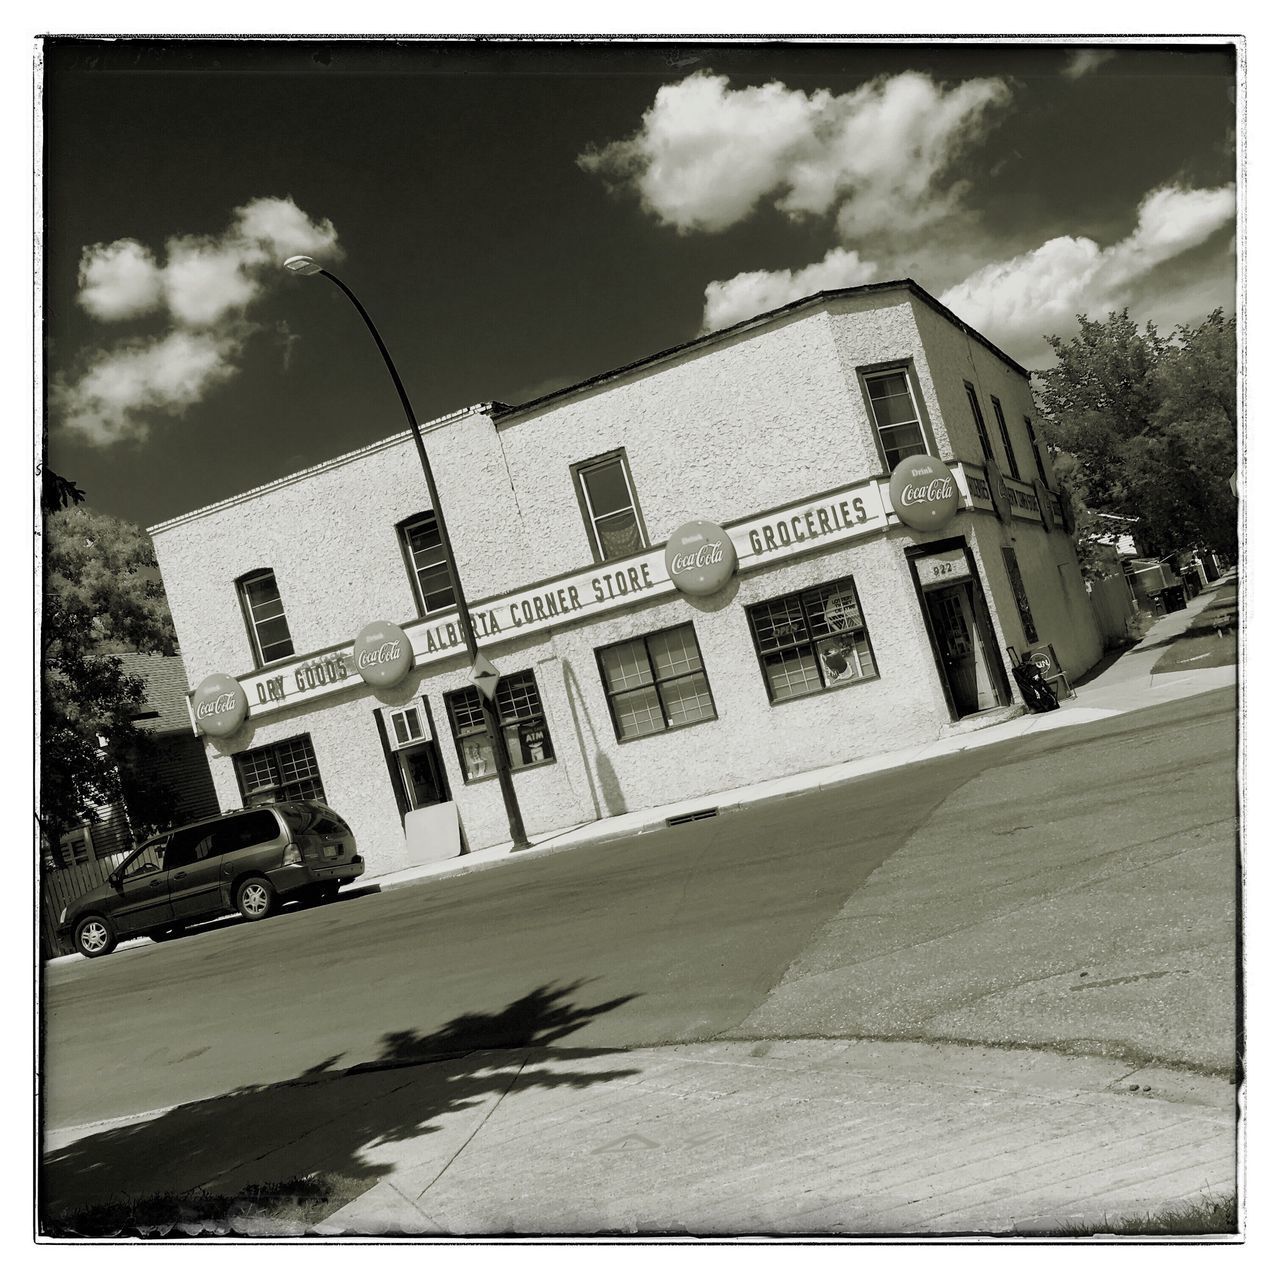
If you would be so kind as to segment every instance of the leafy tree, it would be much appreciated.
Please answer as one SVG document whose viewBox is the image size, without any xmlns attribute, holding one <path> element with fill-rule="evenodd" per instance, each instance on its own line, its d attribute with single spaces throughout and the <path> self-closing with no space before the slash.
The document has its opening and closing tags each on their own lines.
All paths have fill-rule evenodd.
<svg viewBox="0 0 1280 1280">
<path fill-rule="evenodd" d="M 1162 554 L 1206 545 L 1232 556 L 1236 551 L 1236 510 L 1227 481 L 1236 464 L 1236 322 L 1218 309 L 1198 325 L 1183 325 L 1165 339 L 1150 322 L 1141 330 L 1126 309 L 1098 322 L 1079 315 L 1080 334 L 1069 340 L 1047 337 L 1058 363 L 1041 375 L 1039 390 L 1049 444 L 1069 457 L 1068 483 L 1084 508 L 1138 518 L 1137 535 L 1144 545 Z M 1092 531 L 1086 518 L 1076 534 L 1083 550 Z"/>
<path fill-rule="evenodd" d="M 146 754 L 150 737 L 132 723 L 144 695 L 144 681 L 125 672 L 116 654 L 123 651 L 175 653 L 175 637 L 150 540 L 139 527 L 84 506 L 72 505 L 47 516 L 44 534 L 45 587 L 42 622 L 41 757 L 40 824 L 48 846 L 56 858 L 61 834 L 93 819 L 96 807 L 123 802 L 129 763 Z M 165 803 L 158 789 L 141 784 L 130 794 L 130 812 L 147 826 L 151 809 Z"/>
<path fill-rule="evenodd" d="M 74 482 L 65 478 L 53 471 L 46 465 L 41 465 L 38 469 L 41 479 L 41 505 L 44 512 L 49 513 L 83 502 L 85 494 Z"/>
</svg>

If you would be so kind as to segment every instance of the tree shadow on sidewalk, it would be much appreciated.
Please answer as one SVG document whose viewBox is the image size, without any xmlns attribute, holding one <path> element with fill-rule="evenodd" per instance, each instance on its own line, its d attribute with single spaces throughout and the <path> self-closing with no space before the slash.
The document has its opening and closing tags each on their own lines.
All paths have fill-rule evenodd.
<svg viewBox="0 0 1280 1280">
<path fill-rule="evenodd" d="M 405 1144 L 449 1127 L 465 1131 L 507 1094 L 535 1089 L 578 1089 L 628 1076 L 632 1071 L 587 1068 L 588 1062 L 623 1050 L 553 1048 L 554 1042 L 637 997 L 631 994 L 594 1005 L 574 1003 L 583 981 L 537 987 L 494 1013 L 465 1012 L 433 1032 L 401 1030 L 385 1033 L 377 1059 L 339 1070 L 333 1057 L 280 1084 L 248 1086 L 221 1096 L 179 1106 L 160 1116 L 85 1135 L 43 1155 L 40 1178 L 40 1215 L 43 1234 L 65 1238 L 154 1233 L 167 1227 L 198 1231 L 245 1231 L 246 1220 L 258 1224 L 249 1234 L 296 1234 L 298 1217 L 315 1222 L 396 1170 L 394 1143 Z"/>
</svg>

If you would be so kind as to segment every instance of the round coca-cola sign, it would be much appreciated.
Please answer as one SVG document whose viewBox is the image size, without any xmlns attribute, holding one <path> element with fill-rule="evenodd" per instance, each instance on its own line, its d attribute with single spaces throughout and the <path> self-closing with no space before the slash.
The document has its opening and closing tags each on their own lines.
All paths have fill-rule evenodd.
<svg viewBox="0 0 1280 1280">
<path fill-rule="evenodd" d="M 736 569 L 737 561 L 736 551 L 728 534 L 716 524 L 705 520 L 695 520 L 683 524 L 672 533 L 665 546 L 665 564 L 672 583 L 683 593 L 694 596 L 705 596 L 715 593 L 727 584 Z"/>
<path fill-rule="evenodd" d="M 375 621 L 364 627 L 355 640 L 353 646 L 353 660 L 358 674 L 369 685 L 378 688 L 388 688 L 401 682 L 413 665 L 412 649 L 405 633 L 397 624 L 385 621 Z"/>
<path fill-rule="evenodd" d="M 204 734 L 213 737 L 225 737 L 235 732 L 244 721 L 248 710 L 248 700 L 244 690 L 237 680 L 225 673 L 216 673 L 205 678 L 192 694 L 192 706 L 197 727 Z"/>
<path fill-rule="evenodd" d="M 948 467 L 938 459 L 922 453 L 905 458 L 894 468 L 889 481 L 889 494 L 892 508 L 904 524 L 921 531 L 935 531 L 946 525 L 956 513 L 959 503 L 958 487 Z"/>
</svg>

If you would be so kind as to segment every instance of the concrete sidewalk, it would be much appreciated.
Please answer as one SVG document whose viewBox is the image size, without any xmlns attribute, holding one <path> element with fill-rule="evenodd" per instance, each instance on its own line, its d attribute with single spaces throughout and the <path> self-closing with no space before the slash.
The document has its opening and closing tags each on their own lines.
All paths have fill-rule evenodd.
<svg viewBox="0 0 1280 1280">
<path fill-rule="evenodd" d="M 707 809 L 734 810 L 767 800 L 838 785 L 851 779 L 1032 734 L 1089 723 L 1237 684 L 1237 666 L 1206 668 L 1182 673 L 1152 674 L 1168 643 L 1188 630 L 1216 596 L 1216 587 L 1194 598 L 1184 609 L 1157 619 L 1142 640 L 1095 677 L 1063 699 L 1057 712 L 1033 714 L 1018 710 L 982 727 L 947 734 L 932 743 L 892 751 L 665 805 L 638 810 L 534 837 L 529 850 L 517 851 L 509 844 L 496 845 L 451 859 L 361 879 L 360 885 L 391 889 L 435 877 L 456 875 L 513 858 L 526 858 L 664 829 L 671 818 Z M 1218 586 L 1236 581 L 1234 572 L 1222 578 Z"/>
</svg>

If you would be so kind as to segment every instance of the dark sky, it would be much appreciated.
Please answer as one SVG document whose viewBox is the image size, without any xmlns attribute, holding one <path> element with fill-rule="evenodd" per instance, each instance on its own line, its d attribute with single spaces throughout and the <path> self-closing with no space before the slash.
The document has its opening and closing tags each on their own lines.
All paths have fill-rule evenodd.
<svg viewBox="0 0 1280 1280">
<path fill-rule="evenodd" d="M 250 301 L 210 329 L 181 323 L 162 306 L 105 321 L 80 304 L 80 273 L 85 250 L 132 240 L 162 269 L 175 237 L 223 243 L 235 211 L 262 197 L 287 198 L 314 223 L 330 222 L 343 255 L 335 268 L 375 316 L 422 420 L 487 399 L 519 402 L 695 337 L 716 315 L 735 319 L 778 303 L 752 287 L 728 314 L 707 310 L 706 285 L 748 272 L 799 272 L 837 249 L 856 252 L 876 279 L 913 274 L 989 336 L 1027 364 L 1048 359 L 1040 334 L 1061 331 L 1075 312 L 1126 305 L 1168 327 L 1234 304 L 1235 57 L 1231 47 L 1121 45 L 1073 63 L 1078 50 L 1061 45 L 531 43 L 50 41 L 44 68 L 44 310 L 51 466 L 80 483 L 93 506 L 147 524 L 193 509 L 401 430 L 401 411 L 377 354 L 353 310 L 327 281 L 295 279 L 256 264 Z M 859 90 L 914 73 L 948 93 L 979 82 L 989 109 L 939 140 L 940 151 L 913 168 L 909 158 L 943 111 L 910 117 L 894 161 L 892 121 L 832 155 L 832 121 L 856 119 Z M 590 171 L 577 162 L 586 151 L 637 137 L 660 89 L 673 88 L 672 107 L 715 76 L 730 138 L 697 129 L 672 182 L 656 132 L 631 157 L 662 192 L 648 207 L 618 165 Z M 710 227 L 721 193 L 695 191 L 700 224 L 682 227 L 672 209 L 696 184 L 698 165 L 730 148 L 750 163 L 768 151 L 774 165 L 748 210 Z M 852 175 L 829 207 L 790 215 L 777 207 L 799 149 Z M 772 82 L 790 105 L 836 100 L 797 141 L 769 153 L 772 115 L 747 119 L 735 109 Z M 174 332 L 223 335 L 217 376 L 194 386 L 151 350 Z M 109 424 L 71 412 L 108 372 L 116 401 Z M 817 288 L 860 282 L 845 260 L 827 263 Z M 884 146 L 871 172 L 858 168 Z"/>
</svg>

